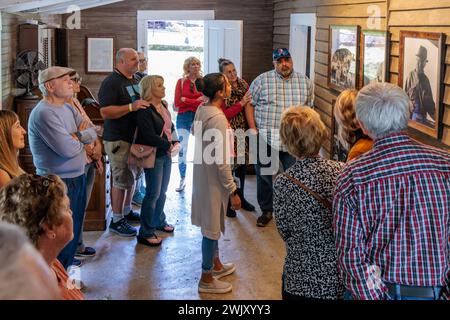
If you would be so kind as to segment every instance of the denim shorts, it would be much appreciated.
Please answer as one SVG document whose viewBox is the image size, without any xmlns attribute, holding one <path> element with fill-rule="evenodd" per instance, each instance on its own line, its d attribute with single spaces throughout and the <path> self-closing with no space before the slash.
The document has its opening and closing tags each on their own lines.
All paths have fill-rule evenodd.
<svg viewBox="0 0 450 320">
<path fill-rule="evenodd" d="M 118 189 L 125 190 L 130 188 L 134 185 L 136 176 L 133 172 L 128 165 L 128 158 L 130 150 L 131 144 L 125 141 L 120 140 L 116 141 L 103 141 L 106 153 L 107 153 L 110 164 L 113 180 L 113 186 Z"/>
</svg>

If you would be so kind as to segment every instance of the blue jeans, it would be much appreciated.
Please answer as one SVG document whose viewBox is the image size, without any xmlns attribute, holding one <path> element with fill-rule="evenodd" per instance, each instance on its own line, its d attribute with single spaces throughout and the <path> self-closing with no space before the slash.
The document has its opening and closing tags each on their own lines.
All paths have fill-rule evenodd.
<svg viewBox="0 0 450 320">
<path fill-rule="evenodd" d="M 178 113 L 176 121 L 176 126 L 181 148 L 179 152 L 178 163 L 179 170 L 181 178 L 185 178 L 186 174 L 186 167 L 188 147 L 190 132 L 195 116 L 195 112 L 189 111 L 182 113 Z"/>
<path fill-rule="evenodd" d="M 206 273 L 211 272 L 212 272 L 214 259 L 216 257 L 218 257 L 219 253 L 218 244 L 218 240 L 213 240 L 206 237 L 203 237 L 202 242 L 202 271 Z"/>
<path fill-rule="evenodd" d="M 167 224 L 166 220 L 166 216 L 164 212 L 164 207 L 166 199 L 166 193 L 170 179 L 172 161 L 170 155 L 164 155 L 155 159 L 155 164 L 154 168 L 144 169 L 146 185 L 146 190 L 141 209 L 140 220 L 141 226 L 139 230 L 139 236 L 146 238 L 148 238 L 152 236 L 157 228 L 162 228 Z"/>
<path fill-rule="evenodd" d="M 85 165 L 86 185 L 86 202 L 85 211 L 83 217 L 82 225 L 84 225 L 84 221 L 87 208 L 89 203 L 95 180 L 96 172 L 96 166 L 95 162 L 91 162 L 91 163 Z M 84 251 L 85 247 L 83 240 L 83 232 L 81 232 L 79 238 L 77 247 L 77 251 L 80 252 Z"/>
<path fill-rule="evenodd" d="M 74 237 L 63 249 L 59 254 L 57 258 L 66 269 L 72 264 L 73 258 L 77 249 L 79 238 L 82 231 L 86 202 L 86 175 L 84 174 L 75 178 L 62 178 L 67 187 L 67 195 L 70 200 L 70 207 L 72 211 Z"/>
<path fill-rule="evenodd" d="M 295 158 L 286 152 L 275 150 L 267 144 L 260 135 L 258 138 L 258 154 L 257 165 L 256 163 L 255 168 L 257 179 L 257 197 L 258 203 L 262 211 L 268 211 L 273 212 L 273 184 L 272 177 L 277 174 L 280 161 L 284 171 L 290 167 L 296 162 Z M 260 152 L 266 152 L 267 157 L 271 157 L 270 162 L 262 161 Z M 267 169 L 273 165 L 276 169 L 270 174 L 265 174 L 260 171 Z M 271 163 L 273 159 L 275 162 Z"/>
</svg>

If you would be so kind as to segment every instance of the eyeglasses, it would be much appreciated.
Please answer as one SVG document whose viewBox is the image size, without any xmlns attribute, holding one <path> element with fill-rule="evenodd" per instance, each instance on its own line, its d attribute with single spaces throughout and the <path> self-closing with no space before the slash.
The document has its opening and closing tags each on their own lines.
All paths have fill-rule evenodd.
<svg viewBox="0 0 450 320">
<path fill-rule="evenodd" d="M 56 180 L 46 176 L 42 176 L 35 174 L 33 174 L 32 176 L 32 180 L 37 183 L 34 185 L 36 190 L 38 194 L 43 195 L 47 195 L 47 194 L 50 184 L 56 182 Z"/>
<path fill-rule="evenodd" d="M 76 83 L 80 84 L 82 82 L 82 78 L 72 78 L 71 80 L 75 82 Z"/>
</svg>

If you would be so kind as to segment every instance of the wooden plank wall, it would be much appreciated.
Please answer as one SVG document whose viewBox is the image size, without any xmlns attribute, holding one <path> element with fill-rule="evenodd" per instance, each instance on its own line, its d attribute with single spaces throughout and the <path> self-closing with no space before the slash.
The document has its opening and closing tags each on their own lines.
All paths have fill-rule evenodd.
<svg viewBox="0 0 450 320">
<path fill-rule="evenodd" d="M 400 30 L 408 30 L 434 32 L 441 32 L 446 34 L 445 57 L 445 67 L 443 72 L 445 72 L 444 85 L 445 89 L 444 94 L 444 115 L 442 120 L 443 130 L 441 141 L 445 145 L 450 146 L 450 18 L 450 0 L 416 0 L 412 1 L 394 0 L 390 0 L 389 9 L 389 13 L 390 17 L 388 22 L 390 31 L 392 35 L 391 60 L 391 82 L 396 84 L 398 80 L 399 50 L 399 46 Z M 419 134 L 418 139 L 423 138 L 424 142 L 435 144 L 435 140 Z"/>
<path fill-rule="evenodd" d="M 327 81 L 328 59 L 328 46 L 329 26 L 334 24 L 345 25 L 359 25 L 363 29 L 368 29 L 367 25 L 369 14 L 367 11 L 369 5 L 377 5 L 380 10 L 379 29 L 382 30 L 386 28 L 386 16 L 387 8 L 386 1 L 364 0 L 294 0 L 296 1 L 274 0 L 274 46 L 289 46 L 290 18 L 291 13 L 317 13 L 316 47 L 315 60 L 315 107 L 325 124 L 330 130 L 332 121 L 332 101 L 339 93 L 328 88 Z M 324 148 L 328 157 L 331 149 L 331 139 L 325 143 Z"/>
<path fill-rule="evenodd" d="M 17 54 L 18 32 L 18 25 L 26 22 L 26 18 L 32 18 L 44 23 L 61 24 L 61 15 L 51 15 L 29 16 L 22 14 L 19 15 L 2 12 L 2 20 L 1 49 L 1 57 L 2 61 L 1 65 L 2 81 L 2 90 L 1 94 L 2 106 L 3 109 L 8 109 L 12 108 L 12 98 L 10 94 L 16 86 L 14 77 L 13 76 L 13 65 Z"/>
<path fill-rule="evenodd" d="M 327 83 L 328 57 L 328 43 L 329 25 L 334 24 L 359 25 L 362 29 L 368 29 L 368 17 L 373 14 L 367 10 L 369 6 L 378 6 L 380 14 L 380 30 L 389 30 L 392 34 L 392 45 L 390 55 L 391 82 L 397 84 L 398 77 L 399 49 L 399 30 L 419 30 L 439 32 L 444 32 L 448 35 L 446 52 L 445 89 L 445 95 L 444 102 L 446 106 L 443 121 L 444 130 L 441 142 L 416 132 L 414 137 L 426 143 L 444 148 L 450 144 L 450 23 L 448 17 L 450 13 L 450 0 L 416 0 L 412 1 L 398 0 L 274 0 L 274 46 L 289 46 L 290 13 L 317 13 L 316 47 L 315 60 L 315 106 L 327 127 L 331 128 L 331 102 L 339 93 L 328 88 Z M 329 156 L 331 144 L 331 139 L 323 146 Z"/>
<path fill-rule="evenodd" d="M 243 78 L 250 82 L 259 74 L 271 68 L 273 5 L 273 0 L 248 0 L 244 2 L 237 0 L 222 1 L 218 0 L 201 0 L 190 2 L 179 0 L 166 1 L 154 0 L 141 1 L 137 0 L 129 0 L 88 10 L 81 11 L 81 30 L 72 30 L 69 35 L 70 66 L 81 72 L 84 84 L 90 88 L 96 96 L 100 85 L 105 76 L 101 75 L 84 74 L 85 66 L 85 35 L 90 34 L 116 34 L 117 40 L 117 48 L 124 47 L 136 48 L 137 44 L 136 27 L 137 10 L 215 10 L 215 18 L 225 20 L 243 20 Z"/>
</svg>

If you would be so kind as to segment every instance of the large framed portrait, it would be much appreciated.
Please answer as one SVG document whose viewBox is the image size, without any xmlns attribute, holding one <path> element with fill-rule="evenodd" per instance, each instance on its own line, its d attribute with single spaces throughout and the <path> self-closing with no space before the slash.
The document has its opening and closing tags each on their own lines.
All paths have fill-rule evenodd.
<svg viewBox="0 0 450 320">
<path fill-rule="evenodd" d="M 114 68 L 115 42 L 115 36 L 107 36 L 88 35 L 86 38 L 86 53 L 85 57 L 86 61 L 86 73 L 111 73 Z"/>
<path fill-rule="evenodd" d="M 358 81 L 359 39 L 360 41 L 360 26 L 331 25 L 329 29 L 329 52 L 328 75 L 328 86 L 333 89 L 340 92 L 349 88 L 356 88 Z"/>
<path fill-rule="evenodd" d="M 347 160 L 347 156 L 348 152 L 346 149 L 339 140 L 338 137 L 338 132 L 339 128 L 334 116 L 334 111 L 336 100 L 337 99 L 333 99 L 332 102 L 332 120 L 330 134 L 331 132 L 331 159 L 337 161 L 341 162 L 345 162 Z"/>
<path fill-rule="evenodd" d="M 409 122 L 409 126 L 435 138 L 439 138 L 440 134 L 439 124 L 442 111 L 443 90 L 442 83 L 443 85 L 444 41 L 445 35 L 442 33 L 418 32 L 414 31 L 400 31 L 400 46 L 399 69 L 398 85 L 402 87 L 406 92 L 411 101 L 410 108 L 411 114 Z"/>
<path fill-rule="evenodd" d="M 361 88 L 372 83 L 379 83 L 388 81 L 389 73 L 389 61 L 390 39 L 390 33 L 385 31 L 364 30 L 362 31 L 361 50 L 361 63 L 360 82 L 359 87 Z"/>
</svg>

